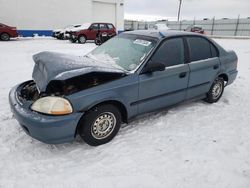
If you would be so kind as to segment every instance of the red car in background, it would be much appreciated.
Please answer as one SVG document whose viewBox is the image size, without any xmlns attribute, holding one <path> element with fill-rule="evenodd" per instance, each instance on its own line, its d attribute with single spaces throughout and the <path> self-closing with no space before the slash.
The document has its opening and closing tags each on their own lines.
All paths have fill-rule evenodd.
<svg viewBox="0 0 250 188">
<path fill-rule="evenodd" d="M 203 26 L 194 25 L 190 25 L 192 26 L 188 26 L 185 30 L 185 31 L 198 33 L 203 34 L 205 34 L 205 32 L 203 28 L 201 27 Z"/>
<path fill-rule="evenodd" d="M 111 37 L 115 36 L 117 33 L 116 34 L 116 29 L 113 24 L 109 23 L 94 23 L 90 24 L 84 24 L 83 23 L 84 27 L 75 28 L 78 30 L 74 30 L 70 32 L 69 31 L 70 36 L 70 40 L 71 42 L 75 42 L 77 41 L 82 44 L 86 43 L 87 40 L 95 40 L 97 36 L 104 33 Z"/>
<path fill-rule="evenodd" d="M 5 41 L 9 41 L 11 37 L 12 38 L 18 37 L 18 35 L 16 27 L 7 26 L 7 25 L 0 23 L 0 40 Z"/>
</svg>

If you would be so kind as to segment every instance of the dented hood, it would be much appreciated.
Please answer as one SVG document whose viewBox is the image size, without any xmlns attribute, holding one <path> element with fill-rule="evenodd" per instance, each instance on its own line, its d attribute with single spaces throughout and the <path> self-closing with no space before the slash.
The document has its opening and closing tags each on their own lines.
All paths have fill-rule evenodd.
<svg viewBox="0 0 250 188">
<path fill-rule="evenodd" d="M 114 63 L 110 63 L 97 61 L 86 56 L 77 56 L 59 53 L 53 52 L 42 52 L 32 56 L 35 63 L 32 76 L 36 83 L 37 87 L 40 92 L 45 92 L 48 84 L 53 80 L 67 80 L 67 79 L 86 74 L 93 72 L 118 73 L 123 73 L 127 72 Z"/>
</svg>

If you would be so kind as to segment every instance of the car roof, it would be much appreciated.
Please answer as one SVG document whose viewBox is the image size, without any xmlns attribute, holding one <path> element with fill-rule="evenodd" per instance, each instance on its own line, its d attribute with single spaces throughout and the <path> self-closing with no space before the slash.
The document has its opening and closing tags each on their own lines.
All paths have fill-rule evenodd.
<svg viewBox="0 0 250 188">
<path fill-rule="evenodd" d="M 125 32 L 123 33 L 130 34 L 139 35 L 144 36 L 156 38 L 160 39 L 168 37 L 181 36 L 188 36 L 186 35 L 195 36 L 203 36 L 203 35 L 196 33 L 183 31 L 169 30 L 134 30 L 136 31 L 131 31 Z"/>
</svg>

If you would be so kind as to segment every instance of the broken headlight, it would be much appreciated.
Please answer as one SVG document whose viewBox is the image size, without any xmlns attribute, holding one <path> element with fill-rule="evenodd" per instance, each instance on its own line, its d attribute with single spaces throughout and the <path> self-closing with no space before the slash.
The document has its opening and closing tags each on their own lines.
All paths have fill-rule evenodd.
<svg viewBox="0 0 250 188">
<path fill-rule="evenodd" d="M 48 96 L 49 97 L 45 97 L 41 98 L 34 102 L 32 106 L 31 105 L 31 109 L 37 112 L 53 115 L 64 115 L 72 113 L 73 111 L 71 104 L 70 105 L 69 101 L 64 98 L 60 97 Z"/>
</svg>

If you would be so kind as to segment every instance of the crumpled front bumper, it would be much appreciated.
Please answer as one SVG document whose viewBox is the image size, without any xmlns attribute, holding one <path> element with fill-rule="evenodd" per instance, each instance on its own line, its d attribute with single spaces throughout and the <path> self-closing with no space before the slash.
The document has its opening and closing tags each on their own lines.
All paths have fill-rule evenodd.
<svg viewBox="0 0 250 188">
<path fill-rule="evenodd" d="M 9 100 L 10 106 L 15 118 L 19 123 L 25 132 L 32 137 L 42 142 L 49 144 L 59 144 L 73 141 L 75 137 L 76 129 L 78 123 L 83 113 L 74 113 L 67 115 L 59 116 L 45 115 L 32 111 L 30 108 L 32 101 L 21 101 L 18 97 L 18 90 L 19 92 L 24 84 L 19 85 L 12 88 L 9 94 Z"/>
</svg>

